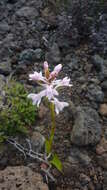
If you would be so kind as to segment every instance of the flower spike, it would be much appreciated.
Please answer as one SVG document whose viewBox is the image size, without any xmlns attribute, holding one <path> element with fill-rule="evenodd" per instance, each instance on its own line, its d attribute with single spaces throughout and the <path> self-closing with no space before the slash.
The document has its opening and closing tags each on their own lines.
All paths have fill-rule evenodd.
<svg viewBox="0 0 107 190">
<path fill-rule="evenodd" d="M 54 69 L 50 74 L 49 69 L 48 63 L 46 60 L 44 63 L 44 70 L 45 76 L 42 75 L 42 72 L 39 72 L 39 73 L 35 71 L 34 73 L 29 75 L 29 80 L 31 80 L 39 82 L 40 85 L 44 88 L 40 93 L 36 94 L 30 94 L 29 93 L 28 98 L 31 98 L 33 102 L 33 104 L 35 104 L 39 107 L 40 104 L 43 97 L 47 97 L 49 101 L 55 105 L 55 110 L 58 115 L 59 113 L 59 112 L 63 110 L 63 108 L 69 105 L 67 102 L 61 102 L 55 97 L 58 97 L 59 94 L 57 90 L 59 86 L 60 87 L 66 86 L 71 87 L 72 85 L 70 83 L 70 78 L 66 77 L 62 79 L 57 80 L 56 78 L 58 75 L 62 68 L 62 64 L 56 65 Z"/>
</svg>

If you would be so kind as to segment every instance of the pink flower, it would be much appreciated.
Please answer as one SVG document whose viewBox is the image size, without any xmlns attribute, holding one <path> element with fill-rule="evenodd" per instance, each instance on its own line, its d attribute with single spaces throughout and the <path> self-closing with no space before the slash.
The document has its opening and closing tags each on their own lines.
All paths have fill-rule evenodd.
<svg viewBox="0 0 107 190">
<path fill-rule="evenodd" d="M 56 78 L 61 70 L 62 69 L 62 65 L 61 64 L 57 65 L 51 73 L 49 71 L 48 64 L 49 63 L 45 61 L 44 64 L 45 78 L 44 75 L 43 77 L 41 72 L 39 73 L 35 71 L 34 74 L 30 74 L 29 76 L 30 80 L 33 80 L 39 82 L 40 85 L 44 88 L 40 93 L 36 94 L 32 93 L 28 95 L 28 98 L 31 98 L 33 102 L 33 104 L 38 106 L 38 108 L 40 104 L 43 97 L 47 97 L 49 101 L 49 102 L 53 102 L 55 106 L 55 110 L 58 115 L 59 113 L 59 112 L 63 110 L 64 107 L 68 106 L 68 103 L 66 102 L 61 102 L 55 97 L 59 95 L 59 94 L 57 90 L 58 87 L 67 86 L 73 86 L 70 83 L 70 79 L 67 77 L 64 78 L 59 80 L 56 80 Z"/>
</svg>

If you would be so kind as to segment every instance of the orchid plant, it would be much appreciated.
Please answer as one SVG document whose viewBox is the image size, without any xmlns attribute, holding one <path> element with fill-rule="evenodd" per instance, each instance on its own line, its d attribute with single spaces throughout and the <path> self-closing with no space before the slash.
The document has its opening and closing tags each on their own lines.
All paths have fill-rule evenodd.
<svg viewBox="0 0 107 190">
<path fill-rule="evenodd" d="M 57 114 L 65 108 L 63 107 L 67 107 L 69 104 L 66 102 L 62 102 L 58 100 L 58 96 L 59 94 L 58 89 L 61 87 L 66 86 L 70 87 L 72 86 L 70 83 L 70 78 L 66 77 L 62 79 L 57 79 L 57 77 L 62 68 L 62 64 L 58 64 L 51 73 L 49 69 L 48 63 L 46 60 L 44 63 L 44 75 L 43 77 L 42 72 L 36 72 L 36 71 L 32 74 L 29 75 L 29 80 L 35 81 L 36 82 L 43 87 L 43 90 L 38 93 L 39 94 L 32 93 L 28 95 L 28 98 L 32 99 L 33 105 L 37 105 L 38 108 L 44 96 L 45 97 L 46 97 L 50 105 L 51 117 L 52 125 L 51 129 L 50 136 L 45 142 L 45 147 L 46 153 L 50 159 L 50 163 L 54 165 L 59 171 L 62 171 L 62 165 L 57 155 L 52 153 L 52 148 L 55 131 L 56 126 L 55 123 L 55 113 Z"/>
</svg>

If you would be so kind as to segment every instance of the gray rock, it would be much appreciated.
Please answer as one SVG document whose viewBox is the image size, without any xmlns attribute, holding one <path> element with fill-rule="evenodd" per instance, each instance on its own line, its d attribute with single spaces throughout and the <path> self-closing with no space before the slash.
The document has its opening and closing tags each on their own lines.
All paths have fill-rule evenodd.
<svg viewBox="0 0 107 190">
<path fill-rule="evenodd" d="M 5 7 L 7 3 L 13 4 L 17 2 L 17 0 L 1 0 L 0 3 L 0 5 L 5 5 Z"/>
<path fill-rule="evenodd" d="M 0 26 L 0 34 L 4 34 L 8 32 L 9 32 L 10 28 L 8 24 L 9 23 L 4 22 L 3 24 L 1 21 Z"/>
<path fill-rule="evenodd" d="M 91 84 L 90 86 L 89 84 L 87 96 L 89 99 L 89 100 L 94 101 L 100 103 L 102 103 L 104 99 L 104 94 L 100 86 L 93 84 Z"/>
<path fill-rule="evenodd" d="M 32 148 L 34 151 L 39 152 L 41 151 L 45 143 L 45 139 L 43 135 L 42 135 L 38 132 L 35 131 L 35 133 L 34 131 L 31 137 L 31 140 Z"/>
<path fill-rule="evenodd" d="M 27 65 L 23 64 L 19 64 L 16 68 L 14 73 L 18 75 L 19 74 L 25 74 L 27 69 Z"/>
<path fill-rule="evenodd" d="M 29 167 L 21 166 L 17 166 L 15 167 L 8 167 L 4 170 L 1 171 L 0 180 L 0 189 L 4 189 L 8 190 L 6 189 L 17 190 L 39 190 L 37 189 L 42 190 L 48 190 L 48 186 L 43 182 L 42 176 L 38 173 L 33 172 Z"/>
<path fill-rule="evenodd" d="M 82 149 L 75 147 L 71 147 L 71 153 L 68 157 L 63 164 L 64 175 L 65 174 L 67 176 L 75 176 L 76 179 L 79 173 L 81 173 L 81 168 L 85 167 L 83 168 L 90 166 L 91 160 L 90 156 L 88 155 L 87 151 L 85 151 Z"/>
<path fill-rule="evenodd" d="M 8 3 L 13 4 L 17 2 L 17 0 L 8 0 Z"/>
<path fill-rule="evenodd" d="M 35 50 L 35 56 L 36 60 L 40 60 L 42 58 L 43 54 L 43 53 L 42 49 L 39 48 Z"/>
<path fill-rule="evenodd" d="M 107 91 L 107 80 L 106 80 L 104 81 L 103 81 L 101 85 L 103 90 L 106 91 Z"/>
<path fill-rule="evenodd" d="M 0 3 L 0 5 L 5 5 L 7 2 L 7 0 L 1 0 Z"/>
<path fill-rule="evenodd" d="M 57 43 L 54 43 L 50 49 L 49 52 L 46 53 L 45 58 L 48 62 L 55 63 L 56 64 L 60 62 L 61 58 L 60 51 L 58 46 Z"/>
<path fill-rule="evenodd" d="M 107 16 L 106 12 L 107 14 L 106 5 L 106 1 L 105 1 L 103 9 L 104 9 L 105 6 L 105 13 L 102 13 L 99 18 L 98 30 L 97 28 L 93 30 L 91 37 L 92 37 L 92 48 L 95 52 L 96 49 L 98 53 L 99 51 L 101 55 L 102 52 L 103 55 L 107 55 Z"/>
<path fill-rule="evenodd" d="M 59 47 L 69 49 L 72 47 L 70 46 L 77 46 L 79 42 L 80 38 L 79 33 L 77 27 L 73 24 L 73 20 L 71 15 L 67 15 L 66 13 L 62 11 L 61 15 L 58 16 L 58 23 L 57 38 L 57 42 Z M 69 8 L 72 9 L 72 6 Z"/>
<path fill-rule="evenodd" d="M 88 176 L 83 173 L 81 173 L 79 179 L 82 185 L 84 186 L 88 184 L 91 180 L 89 176 Z M 87 190 L 89 189 L 87 188 L 86 188 Z M 84 190 L 85 190 L 85 189 L 84 188 Z"/>
<path fill-rule="evenodd" d="M 74 56 L 74 58 L 73 56 L 68 64 L 69 68 L 72 70 L 77 70 L 79 66 L 79 62 L 78 57 Z"/>
<path fill-rule="evenodd" d="M 99 117 L 96 111 L 93 109 L 89 107 L 82 107 L 78 106 L 74 114 L 74 125 L 71 134 L 71 142 L 79 146 L 91 145 L 95 145 L 100 141 L 101 135 L 101 126 L 99 122 Z"/>
<path fill-rule="evenodd" d="M 35 50 L 31 49 L 27 49 L 21 52 L 23 53 L 20 54 L 19 61 L 20 64 L 25 63 L 26 64 L 34 62 L 41 59 L 43 54 L 43 53 L 42 49 L 39 48 Z"/>
<path fill-rule="evenodd" d="M 107 171 L 104 171 L 103 178 L 104 179 L 103 182 L 103 190 L 107 190 Z"/>
<path fill-rule="evenodd" d="M 105 81 L 103 80 L 107 79 L 107 67 L 104 66 L 103 71 L 98 73 L 100 74 L 98 76 L 100 81 Z"/>
<path fill-rule="evenodd" d="M 72 147 L 70 155 L 68 158 L 68 162 L 74 164 L 79 164 L 83 166 L 86 166 L 90 164 L 91 163 L 91 159 L 86 151 L 82 149 L 81 150 L 77 147 Z"/>
<path fill-rule="evenodd" d="M 40 47 L 40 41 L 38 36 L 35 40 L 32 38 L 26 40 L 26 46 L 29 48 L 35 49 Z"/>
<path fill-rule="evenodd" d="M 78 78 L 79 83 L 83 84 L 81 88 L 83 87 L 83 89 L 86 81 L 86 78 L 83 76 L 82 76 Z"/>
<path fill-rule="evenodd" d="M 100 55 L 96 54 L 93 56 L 92 57 L 92 64 L 95 66 L 96 70 L 102 72 L 103 70 L 104 64 L 104 60 L 101 56 L 100 58 Z"/>
<path fill-rule="evenodd" d="M 107 153 L 104 153 L 104 154 L 97 156 L 97 161 L 100 166 L 104 169 L 107 170 Z"/>
<path fill-rule="evenodd" d="M 32 19 L 38 16 L 38 12 L 37 9 L 36 9 L 33 7 L 23 7 L 19 9 L 16 13 L 17 16 L 20 17 L 24 17 L 30 19 L 28 18 L 32 18 Z"/>
<path fill-rule="evenodd" d="M 104 78 L 106 78 L 107 80 L 107 66 L 105 67 L 104 65 L 104 73 L 103 71 Z"/>
<path fill-rule="evenodd" d="M 10 74 L 12 70 L 11 69 L 11 65 L 10 60 L 6 60 L 8 61 L 4 61 L 0 63 L 0 74 L 9 75 Z"/>
</svg>

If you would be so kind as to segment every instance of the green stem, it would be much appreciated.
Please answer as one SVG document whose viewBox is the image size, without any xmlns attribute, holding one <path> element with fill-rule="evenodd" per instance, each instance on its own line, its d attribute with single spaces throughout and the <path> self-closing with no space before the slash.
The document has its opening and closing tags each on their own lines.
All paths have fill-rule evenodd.
<svg viewBox="0 0 107 190">
<path fill-rule="evenodd" d="M 53 103 L 50 103 L 51 117 L 52 126 L 51 127 L 50 139 L 51 149 L 52 147 L 53 142 L 55 131 L 56 126 L 55 123 L 55 111 L 54 107 L 55 107 Z"/>
</svg>

